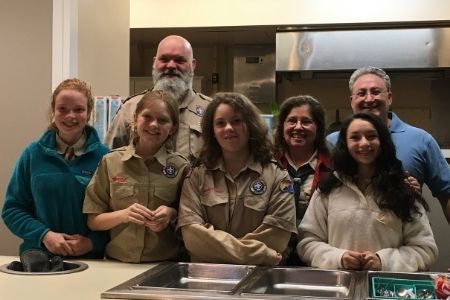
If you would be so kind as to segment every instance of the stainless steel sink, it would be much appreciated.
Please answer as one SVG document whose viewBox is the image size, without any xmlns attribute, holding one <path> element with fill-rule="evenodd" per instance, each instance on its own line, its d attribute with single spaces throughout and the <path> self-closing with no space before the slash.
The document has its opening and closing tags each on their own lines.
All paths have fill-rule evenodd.
<svg viewBox="0 0 450 300">
<path fill-rule="evenodd" d="M 241 295 L 246 296 L 254 296 L 272 298 L 276 296 L 277 298 L 282 297 L 290 298 L 295 297 L 312 297 L 324 299 L 350 299 L 355 285 L 352 272 L 341 271 L 323 270 L 308 268 L 292 268 L 288 267 L 280 268 L 268 268 L 260 274 L 260 277 L 254 280 L 244 288 Z"/>
<path fill-rule="evenodd" d="M 193 293 L 208 298 L 213 298 L 206 295 L 221 294 L 234 294 L 240 283 L 254 270 L 255 266 L 220 264 L 177 263 L 163 263 L 139 275 L 120 285 L 102 293 L 102 297 L 107 298 L 130 298 L 130 296 L 137 297 L 141 299 L 150 298 L 157 298 L 160 296 L 169 294 L 174 298 L 183 296 L 183 298 L 188 294 L 193 295 Z"/>
</svg>

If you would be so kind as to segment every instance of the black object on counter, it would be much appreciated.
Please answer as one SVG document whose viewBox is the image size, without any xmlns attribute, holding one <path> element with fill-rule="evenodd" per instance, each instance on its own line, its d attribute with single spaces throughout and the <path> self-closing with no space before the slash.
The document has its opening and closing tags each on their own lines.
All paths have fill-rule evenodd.
<svg viewBox="0 0 450 300">
<path fill-rule="evenodd" d="M 55 272 L 64 270 L 64 262 L 60 256 L 55 256 L 50 259 L 47 253 L 39 249 L 29 249 L 20 254 L 20 261 L 14 261 L 9 264 L 7 268 L 14 271 L 27 272 Z"/>
</svg>

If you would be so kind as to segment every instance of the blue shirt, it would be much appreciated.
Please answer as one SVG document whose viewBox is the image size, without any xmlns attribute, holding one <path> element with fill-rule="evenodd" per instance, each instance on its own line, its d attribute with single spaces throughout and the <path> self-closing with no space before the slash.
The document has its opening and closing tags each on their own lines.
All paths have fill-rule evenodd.
<svg viewBox="0 0 450 300">
<path fill-rule="evenodd" d="M 450 196 L 450 168 L 443 155 L 436 141 L 429 133 L 422 129 L 414 127 L 400 120 L 395 113 L 390 112 L 390 116 L 391 120 L 389 129 L 391 134 L 391 137 L 396 147 L 396 156 L 402 163 L 403 169 L 409 172 L 411 176 L 415 177 L 421 185 L 424 183 L 429 187 L 434 197 L 446 197 Z M 327 140 L 335 146 L 338 138 L 339 132 L 334 132 L 327 136 Z"/>
</svg>

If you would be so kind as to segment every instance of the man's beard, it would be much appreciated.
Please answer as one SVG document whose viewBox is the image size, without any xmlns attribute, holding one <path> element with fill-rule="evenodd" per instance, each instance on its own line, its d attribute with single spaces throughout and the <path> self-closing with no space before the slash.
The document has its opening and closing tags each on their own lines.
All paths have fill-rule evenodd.
<svg viewBox="0 0 450 300">
<path fill-rule="evenodd" d="M 162 90 L 167 92 L 171 94 L 173 98 L 179 102 L 183 102 L 182 101 L 190 89 L 192 89 L 192 85 L 194 73 L 193 72 L 183 73 L 177 70 L 167 70 L 164 72 L 159 72 L 157 69 L 153 68 L 152 73 L 154 85 L 154 90 Z M 164 75 L 176 75 L 178 76 L 166 76 Z"/>
</svg>

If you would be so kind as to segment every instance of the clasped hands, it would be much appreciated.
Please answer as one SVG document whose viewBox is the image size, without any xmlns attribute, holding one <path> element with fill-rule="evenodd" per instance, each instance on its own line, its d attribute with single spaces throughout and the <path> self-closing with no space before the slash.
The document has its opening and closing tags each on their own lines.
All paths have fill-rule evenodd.
<svg viewBox="0 0 450 300">
<path fill-rule="evenodd" d="M 43 238 L 42 242 L 48 250 L 52 253 L 56 255 L 65 256 L 80 256 L 85 254 L 91 251 L 94 248 L 90 239 L 84 236 L 77 234 L 71 235 L 64 233 L 60 233 L 52 231 L 48 231 Z"/>
<path fill-rule="evenodd" d="M 165 229 L 169 224 L 173 220 L 177 217 L 177 212 L 174 208 L 168 207 L 164 205 L 159 206 L 156 210 L 151 210 L 144 206 L 138 203 L 134 203 L 127 208 L 123 210 L 124 216 L 124 223 L 130 222 L 146 226 L 151 230 L 155 232 L 159 232 Z"/>
<path fill-rule="evenodd" d="M 347 250 L 343 255 L 341 259 L 341 262 L 344 269 L 355 270 L 371 270 L 375 271 L 377 270 L 381 270 L 382 265 L 381 264 L 381 260 L 377 254 L 370 251 L 360 252 Z"/>
</svg>

